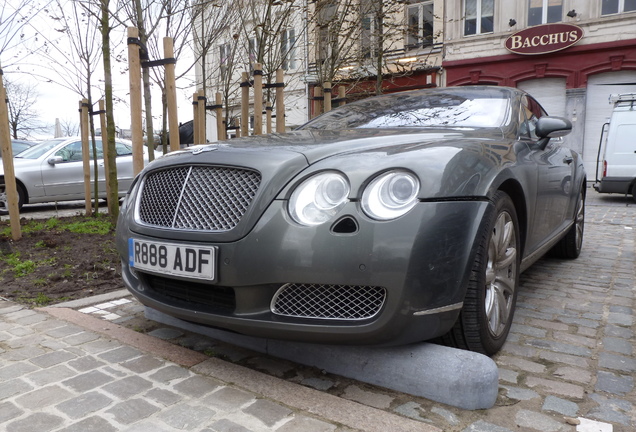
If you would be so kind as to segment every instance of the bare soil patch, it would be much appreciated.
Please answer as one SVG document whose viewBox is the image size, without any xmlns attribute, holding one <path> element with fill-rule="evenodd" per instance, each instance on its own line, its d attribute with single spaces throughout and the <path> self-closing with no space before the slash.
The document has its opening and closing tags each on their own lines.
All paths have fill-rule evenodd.
<svg viewBox="0 0 636 432">
<path fill-rule="evenodd" d="M 77 216 L 68 218 L 60 218 L 56 221 L 38 222 L 22 220 L 23 233 L 22 238 L 17 241 L 11 240 L 8 222 L 0 222 L 0 282 L 0 297 L 31 306 L 41 306 L 90 296 L 124 288 L 121 272 L 120 260 L 115 248 L 114 231 L 111 227 L 105 234 L 82 229 L 77 232 L 69 230 L 68 226 L 76 223 L 81 224 L 93 218 Z M 100 221 L 101 226 L 111 226 L 107 222 Z"/>
</svg>

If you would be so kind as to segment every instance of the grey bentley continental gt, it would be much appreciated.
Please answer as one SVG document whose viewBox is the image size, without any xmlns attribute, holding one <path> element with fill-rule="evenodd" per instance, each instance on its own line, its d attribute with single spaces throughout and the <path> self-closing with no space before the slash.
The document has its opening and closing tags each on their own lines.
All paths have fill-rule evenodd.
<svg viewBox="0 0 636 432">
<path fill-rule="evenodd" d="M 577 258 L 583 240 L 586 179 L 581 156 L 560 144 L 572 126 L 567 119 L 549 116 L 531 96 L 514 88 L 477 86 L 432 89 L 383 95 L 352 103 L 318 117 L 291 133 L 249 137 L 195 147 L 166 155 L 148 166 L 136 179 L 124 201 L 117 228 L 117 243 L 127 287 L 143 304 L 180 319 L 248 335 L 316 343 L 390 345 L 437 339 L 453 346 L 492 355 L 501 348 L 511 327 L 521 272 L 548 252 L 562 258 Z"/>
</svg>

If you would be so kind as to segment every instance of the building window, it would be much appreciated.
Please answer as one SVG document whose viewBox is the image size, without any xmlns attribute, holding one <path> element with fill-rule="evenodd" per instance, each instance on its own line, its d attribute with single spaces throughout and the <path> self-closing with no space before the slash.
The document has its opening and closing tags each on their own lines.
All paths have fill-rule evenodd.
<svg viewBox="0 0 636 432">
<path fill-rule="evenodd" d="M 494 12 L 494 0 L 465 0 L 465 20 L 464 35 L 473 35 L 493 32 Z"/>
<path fill-rule="evenodd" d="M 285 70 L 296 69 L 295 48 L 296 43 L 295 30 L 293 29 L 286 29 L 281 34 L 281 45 L 282 67 Z"/>
<path fill-rule="evenodd" d="M 602 0 L 602 8 L 601 15 L 607 15 L 619 13 L 626 12 L 636 11 L 636 0 Z"/>
<path fill-rule="evenodd" d="M 337 28 L 337 22 L 335 23 L 338 6 L 337 2 L 333 0 L 318 1 L 316 10 L 317 18 L 317 39 L 318 43 L 317 56 L 318 61 L 323 62 L 332 56 L 336 52 L 337 34 L 332 34 L 332 27 Z"/>
<path fill-rule="evenodd" d="M 324 62 L 329 56 L 329 30 L 328 26 L 320 26 L 318 29 L 318 52 L 317 61 Z"/>
<path fill-rule="evenodd" d="M 376 58 L 377 56 L 377 44 L 376 40 L 377 22 L 374 14 L 369 14 L 362 17 L 361 54 L 363 59 Z"/>
<path fill-rule="evenodd" d="M 249 38 L 248 41 L 248 51 L 249 61 L 251 65 L 257 61 L 257 42 L 256 38 Z"/>
<path fill-rule="evenodd" d="M 361 57 L 364 59 L 377 58 L 379 54 L 378 49 L 378 36 L 381 31 L 379 27 L 379 17 L 382 13 L 383 6 L 382 2 L 378 2 L 374 0 L 360 0 L 361 38 L 360 42 L 361 48 Z"/>
<path fill-rule="evenodd" d="M 219 61 L 221 76 L 225 77 L 229 66 L 231 62 L 231 50 L 230 45 L 231 44 L 228 43 L 219 45 Z"/>
<path fill-rule="evenodd" d="M 433 1 L 409 0 L 406 10 L 407 22 L 406 49 L 412 49 L 433 45 L 433 20 L 434 16 Z"/>
<path fill-rule="evenodd" d="M 531 26 L 549 23 L 561 22 L 563 14 L 563 0 L 529 0 L 528 17 L 528 26 Z"/>
</svg>

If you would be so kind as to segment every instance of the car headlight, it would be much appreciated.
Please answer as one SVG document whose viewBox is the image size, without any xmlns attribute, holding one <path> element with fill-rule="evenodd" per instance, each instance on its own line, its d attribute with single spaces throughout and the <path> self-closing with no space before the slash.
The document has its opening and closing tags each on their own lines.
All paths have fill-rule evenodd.
<svg viewBox="0 0 636 432">
<path fill-rule="evenodd" d="M 300 184 L 294 191 L 290 197 L 288 210 L 292 218 L 297 222 L 303 225 L 312 226 L 318 225 L 327 221 L 331 218 L 347 203 L 350 190 L 349 182 L 345 176 L 336 172 L 323 172 L 307 179 Z"/>
<path fill-rule="evenodd" d="M 375 178 L 366 188 L 363 194 L 361 203 L 363 211 L 370 217 L 377 220 L 389 220 L 397 218 L 405 214 L 415 206 L 420 188 L 420 183 L 417 177 L 413 174 L 406 171 L 394 170 L 382 174 Z"/>
</svg>

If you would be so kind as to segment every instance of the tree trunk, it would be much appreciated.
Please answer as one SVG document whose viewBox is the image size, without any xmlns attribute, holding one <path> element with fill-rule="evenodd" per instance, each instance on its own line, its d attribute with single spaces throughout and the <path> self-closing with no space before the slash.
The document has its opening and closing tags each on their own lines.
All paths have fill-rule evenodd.
<svg viewBox="0 0 636 432">
<path fill-rule="evenodd" d="M 154 130 L 152 114 L 151 86 L 150 81 L 150 74 L 148 68 L 142 68 L 142 72 L 143 92 L 145 108 L 146 128 L 146 139 L 149 155 L 149 161 L 154 161 Z M 139 37 L 142 45 L 142 49 L 146 51 L 145 56 L 148 54 L 146 49 L 148 37 L 144 25 L 143 16 L 143 12 L 140 0 L 134 0 L 136 12 L 136 24 L 139 31 Z M 142 61 L 143 59 L 143 51 L 142 53 Z"/>
<path fill-rule="evenodd" d="M 118 181 L 117 177 L 115 136 L 116 132 L 113 111 L 113 92 L 111 62 L 110 51 L 110 43 L 109 4 L 109 0 L 100 0 L 102 13 L 101 20 L 102 47 L 104 67 L 105 87 L 105 95 L 107 130 L 107 134 L 108 142 L 102 145 L 108 145 L 108 157 L 110 194 L 108 198 L 108 209 L 111 222 L 115 226 L 119 213 Z"/>
</svg>

